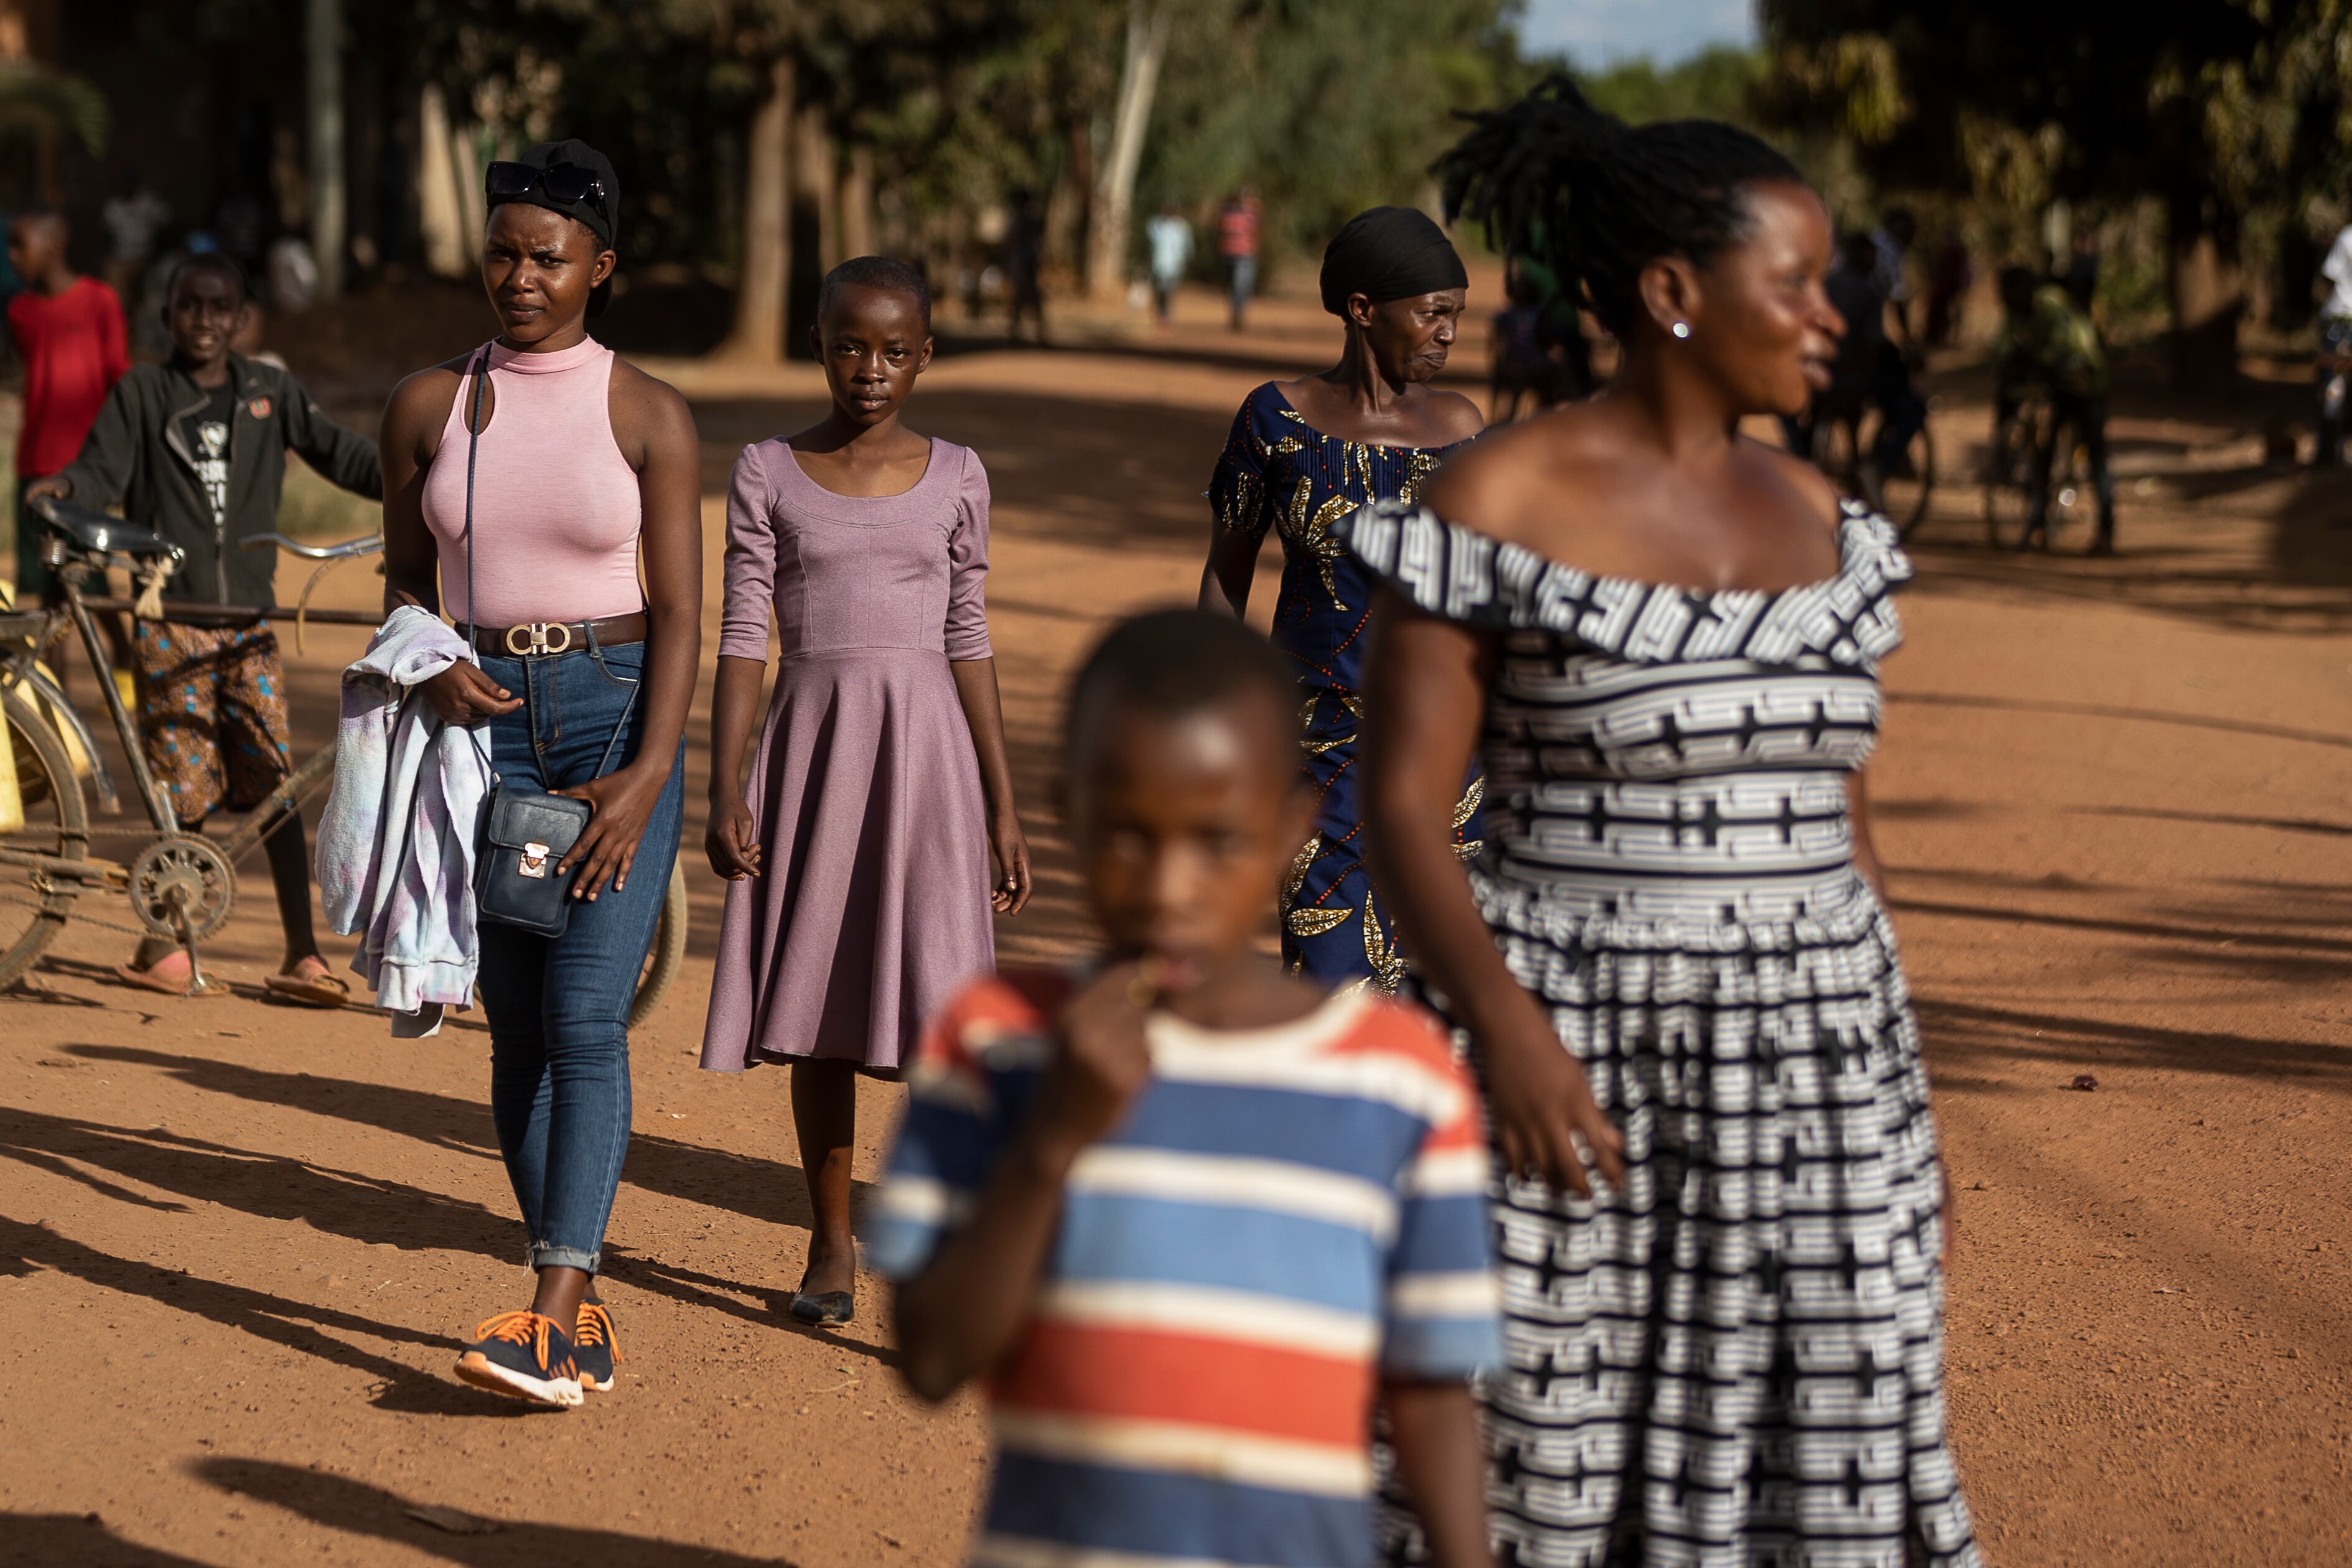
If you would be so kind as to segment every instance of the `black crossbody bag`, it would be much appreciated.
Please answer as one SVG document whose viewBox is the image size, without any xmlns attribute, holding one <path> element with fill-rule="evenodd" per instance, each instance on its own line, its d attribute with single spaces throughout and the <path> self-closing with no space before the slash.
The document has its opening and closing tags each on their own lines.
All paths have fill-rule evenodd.
<svg viewBox="0 0 2352 1568">
<path fill-rule="evenodd" d="M 571 892 L 579 868 L 562 873 L 556 868 L 587 828 L 593 811 L 588 802 L 505 783 L 478 736 L 474 738 L 493 782 L 484 806 L 474 881 L 478 920 L 496 921 L 551 938 L 562 935 L 573 903 Z M 476 640 L 474 575 L 474 489 L 480 411 L 488 358 L 487 348 L 478 359 L 467 424 L 469 435 L 465 516 L 469 618 L 465 628 L 470 650 Z M 638 687 L 634 685 L 594 774 L 603 777 L 633 712 Z"/>
</svg>

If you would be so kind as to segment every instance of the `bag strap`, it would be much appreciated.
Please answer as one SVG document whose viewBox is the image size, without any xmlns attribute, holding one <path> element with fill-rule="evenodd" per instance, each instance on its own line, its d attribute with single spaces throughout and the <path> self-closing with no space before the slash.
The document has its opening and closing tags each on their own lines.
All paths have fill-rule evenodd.
<svg viewBox="0 0 2352 1568">
<path fill-rule="evenodd" d="M 489 345 L 486 343 L 478 353 L 467 373 L 473 382 L 467 419 L 468 445 L 463 532 L 467 565 L 467 616 L 461 628 L 468 659 L 480 668 L 476 633 L 478 627 L 474 563 L 474 497 L 482 395 L 487 378 Z M 467 724 L 466 730 L 490 778 L 493 792 L 503 783 L 489 748 L 485 745 L 474 724 Z"/>
<path fill-rule="evenodd" d="M 468 373 L 473 382 L 467 419 L 468 445 L 463 535 L 466 551 L 468 606 L 465 635 L 470 648 L 475 642 L 478 626 L 475 590 L 474 549 L 474 500 L 481 405 L 487 379 L 489 345 L 484 344 Z"/>
<path fill-rule="evenodd" d="M 632 715 L 636 698 L 642 689 L 644 681 L 642 676 L 630 686 L 629 693 L 593 776 L 600 777 L 604 775 L 611 758 Z M 594 647 L 593 631 L 590 635 L 593 652 Z"/>
</svg>

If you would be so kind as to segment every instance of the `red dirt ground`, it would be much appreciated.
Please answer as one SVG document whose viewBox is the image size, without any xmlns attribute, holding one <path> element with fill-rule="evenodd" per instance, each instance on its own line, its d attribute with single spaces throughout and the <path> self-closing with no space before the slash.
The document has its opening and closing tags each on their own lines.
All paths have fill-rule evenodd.
<svg viewBox="0 0 2352 1568">
<path fill-rule="evenodd" d="M 2007 559 L 1981 547 L 1973 495 L 1956 495 L 1927 531 L 1874 787 L 1879 832 L 1938 1085 L 1960 1219 L 1948 1318 L 1955 1441 L 1990 1562 L 2003 1566 L 2338 1564 L 2350 1560 L 2347 1268 L 2347 957 L 2352 954 L 2352 621 L 2347 488 L 2263 469 L 2255 410 L 2136 408 L 2118 417 L 2125 558 Z M 800 1265 L 805 1217 L 781 1074 L 724 1079 L 694 1070 L 719 886 L 700 862 L 698 809 L 689 827 L 695 956 L 635 1048 L 636 1132 L 610 1237 L 610 1288 L 626 1352 L 619 1390 L 568 1415 L 505 1406 L 447 1378 L 456 1345 L 479 1318 L 525 1300 L 520 1242 L 487 1113 L 487 1037 L 470 1019 L 425 1042 L 392 1042 L 379 1016 L 285 1011 L 259 1000 L 275 928 L 259 868 L 214 957 L 237 994 L 198 1004 L 141 996 L 105 977 L 131 939 L 78 920 L 25 994 L 0 1003 L 0 1562 L 72 1565 L 952 1563 L 985 1458 L 974 1408 L 927 1413 L 898 1392 L 871 1282 L 845 1334 L 802 1332 L 777 1313 Z M 1256 379 L 1305 367 L 1322 329 L 1295 311 L 1245 343 L 1191 326 L 1165 342 L 950 357 L 928 380 L 914 421 L 981 450 L 999 500 L 991 602 L 1026 812 L 1043 858 L 1040 904 L 1000 928 L 1009 959 L 1066 956 L 1085 942 L 1046 790 L 1057 687 L 1077 651 L 1108 616 L 1192 595 L 1206 529 L 1201 493 L 1238 398 Z M 741 444 L 812 417 L 821 393 L 811 374 L 672 363 L 701 421 L 713 541 L 729 464 Z M 301 740 L 321 739 L 354 632 L 316 632 L 293 673 Z M 1937 415 L 1948 470 L 1982 437 L 1986 412 L 1955 374 Z M 870 1174 L 895 1091 L 869 1087 L 863 1173 Z M 368 602 L 373 583 L 356 570 L 328 590 L 341 603 Z M 699 720 L 688 799 L 702 795 Z"/>
</svg>

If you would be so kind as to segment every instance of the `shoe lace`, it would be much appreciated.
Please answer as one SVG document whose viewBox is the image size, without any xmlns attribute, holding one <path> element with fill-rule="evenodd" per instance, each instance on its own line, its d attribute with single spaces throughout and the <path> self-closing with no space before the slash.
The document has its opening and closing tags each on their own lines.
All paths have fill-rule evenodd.
<svg viewBox="0 0 2352 1568">
<path fill-rule="evenodd" d="M 551 1337 L 556 1327 L 551 1318 L 525 1310 L 506 1312 L 485 1321 L 477 1329 L 476 1339 L 530 1345 L 540 1366 L 554 1371 L 551 1356 Z"/>
<path fill-rule="evenodd" d="M 608 1315 L 599 1304 L 583 1302 L 579 1310 L 573 1339 L 576 1347 L 605 1346 L 610 1349 L 614 1360 L 616 1364 L 625 1358 L 619 1351 L 614 1338 Z"/>
</svg>

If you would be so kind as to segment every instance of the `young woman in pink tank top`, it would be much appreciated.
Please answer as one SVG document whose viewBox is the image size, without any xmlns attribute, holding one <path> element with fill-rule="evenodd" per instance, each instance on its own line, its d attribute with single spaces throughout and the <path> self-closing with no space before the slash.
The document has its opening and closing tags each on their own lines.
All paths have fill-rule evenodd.
<svg viewBox="0 0 2352 1568">
<path fill-rule="evenodd" d="M 484 279 L 502 331 L 486 348 L 412 375 L 395 391 L 383 419 L 387 603 L 447 610 L 478 655 L 425 683 L 425 695 L 449 722 L 480 722 L 501 783 L 589 801 L 593 816 L 559 870 L 578 868 L 567 930 L 552 939 L 487 921 L 478 925 L 479 989 L 492 1035 L 492 1113 L 538 1276 L 530 1308 L 490 1317 L 458 1362 L 459 1377 L 494 1392 L 548 1404 L 578 1405 L 584 1390 L 610 1388 L 616 1354 L 611 1316 L 592 1290 L 631 1123 L 626 1014 L 671 876 L 682 815 L 682 737 L 698 659 L 701 572 L 698 446 L 686 401 L 587 336 L 586 321 L 609 295 L 618 191 L 612 165 L 584 143 L 546 143 L 488 171 Z"/>
</svg>

